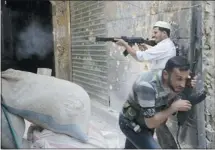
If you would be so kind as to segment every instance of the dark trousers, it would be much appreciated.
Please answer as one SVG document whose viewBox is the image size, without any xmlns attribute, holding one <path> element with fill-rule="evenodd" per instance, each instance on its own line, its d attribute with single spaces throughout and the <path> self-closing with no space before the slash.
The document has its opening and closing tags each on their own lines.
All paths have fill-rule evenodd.
<svg viewBox="0 0 215 150">
<path fill-rule="evenodd" d="M 126 136 L 125 149 L 160 149 L 160 147 L 158 143 L 154 140 L 153 135 L 153 131 L 145 128 L 140 128 L 142 129 L 141 132 L 137 133 L 132 130 L 128 125 L 128 120 L 121 114 L 120 113 L 119 120 L 119 125 L 121 130 L 124 134 Z"/>
</svg>

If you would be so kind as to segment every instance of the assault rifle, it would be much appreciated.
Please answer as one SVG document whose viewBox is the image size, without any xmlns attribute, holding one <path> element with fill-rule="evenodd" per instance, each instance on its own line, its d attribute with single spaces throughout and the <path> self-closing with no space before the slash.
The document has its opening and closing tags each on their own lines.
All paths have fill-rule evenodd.
<svg viewBox="0 0 215 150">
<path fill-rule="evenodd" d="M 144 43 L 150 45 L 150 46 L 154 46 L 156 45 L 155 41 L 142 38 L 143 37 L 131 37 L 121 36 L 120 38 L 116 37 L 96 37 L 95 40 L 97 42 L 117 42 L 117 41 L 113 39 L 122 39 L 126 42 L 131 46 L 135 45 L 135 43 L 139 45 L 140 44 Z M 127 56 L 129 54 L 127 50 L 126 49 L 123 53 L 124 56 Z"/>
<path fill-rule="evenodd" d="M 192 107 L 197 104 L 201 102 L 206 99 L 207 92 L 204 88 L 203 81 L 200 82 L 203 84 L 199 86 L 201 86 L 201 88 L 199 92 L 197 89 L 195 93 L 193 93 L 193 89 L 191 85 L 191 81 L 194 77 L 200 55 L 200 52 L 197 52 L 194 62 L 192 64 L 191 68 L 190 79 L 187 80 L 186 86 L 184 90 L 180 95 L 182 99 L 184 99 L 189 100 L 192 106 Z M 180 128 L 185 122 L 188 118 L 189 114 L 189 110 L 188 112 L 178 112 L 177 116 L 178 124 L 178 129 L 176 137 L 177 143 L 180 149 L 179 141 L 178 143 L 178 138 L 180 130 Z M 204 80 L 204 77 L 200 77 L 203 79 L 201 80 Z"/>
<path fill-rule="evenodd" d="M 206 97 L 207 92 L 203 89 L 200 90 L 202 91 L 198 91 L 194 93 L 192 93 L 193 91 L 193 89 L 191 85 L 191 80 L 193 80 L 197 66 L 199 57 L 200 56 L 199 51 L 196 55 L 195 59 L 191 66 L 191 70 L 190 77 L 187 81 L 186 84 L 186 86 L 181 96 L 182 99 L 186 99 L 189 100 L 192 105 L 192 106 L 197 104 L 204 100 Z M 180 125 L 182 125 L 185 121 L 187 117 L 186 118 L 183 114 L 187 113 L 185 112 L 179 112 L 178 115 L 178 120 Z M 202 83 L 204 82 L 202 81 L 201 81 Z M 202 84 L 201 86 L 203 86 Z"/>
</svg>

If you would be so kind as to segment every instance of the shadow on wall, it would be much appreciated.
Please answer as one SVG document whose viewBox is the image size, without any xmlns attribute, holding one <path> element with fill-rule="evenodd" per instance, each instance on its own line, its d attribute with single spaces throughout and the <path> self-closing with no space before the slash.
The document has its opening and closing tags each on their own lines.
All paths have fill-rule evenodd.
<svg viewBox="0 0 215 150">
<path fill-rule="evenodd" d="M 179 24 L 177 24 L 173 22 L 171 24 L 172 29 L 170 38 L 171 38 L 174 43 L 176 47 L 176 55 L 181 56 L 189 57 L 188 56 L 188 50 L 184 44 L 184 42 L 180 42 L 181 37 L 180 36 L 180 32 L 181 28 L 180 28 Z"/>
</svg>

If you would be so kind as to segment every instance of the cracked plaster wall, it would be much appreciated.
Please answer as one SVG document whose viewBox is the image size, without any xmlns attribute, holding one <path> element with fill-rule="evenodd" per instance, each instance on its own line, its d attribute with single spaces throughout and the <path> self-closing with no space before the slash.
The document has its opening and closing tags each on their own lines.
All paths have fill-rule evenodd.
<svg viewBox="0 0 215 150">
<path fill-rule="evenodd" d="M 202 28 L 203 36 L 203 40 L 202 38 L 203 44 L 203 68 L 206 69 L 206 80 L 205 85 L 207 88 L 209 93 L 207 98 L 205 102 L 205 109 L 206 127 L 207 147 L 208 148 L 215 148 L 215 41 L 215 30 L 214 26 L 215 22 L 215 2 L 213 1 L 205 1 L 207 2 L 203 2 L 203 30 Z"/>
</svg>

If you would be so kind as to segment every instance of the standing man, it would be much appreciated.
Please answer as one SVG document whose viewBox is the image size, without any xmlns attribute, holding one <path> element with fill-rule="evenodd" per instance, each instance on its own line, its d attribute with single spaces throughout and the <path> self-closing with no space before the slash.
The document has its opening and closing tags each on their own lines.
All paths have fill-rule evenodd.
<svg viewBox="0 0 215 150">
<path fill-rule="evenodd" d="M 127 50 L 130 55 L 134 57 L 137 61 L 149 61 L 151 65 L 151 67 L 150 67 L 152 71 L 162 70 L 164 68 L 167 61 L 169 59 L 174 56 L 176 56 L 176 49 L 174 43 L 171 41 L 170 36 L 171 26 L 169 23 L 162 21 L 157 21 L 153 27 L 153 33 L 152 37 L 154 41 L 158 44 L 154 46 L 153 47 L 146 44 L 142 44 L 142 47 L 147 50 L 145 51 L 141 51 L 140 49 L 134 50 L 137 48 L 131 47 L 128 44 L 128 43 L 121 39 L 115 39 L 117 40 L 116 44 L 120 45 L 118 46 L 123 46 Z"/>
<path fill-rule="evenodd" d="M 179 56 L 175 56 L 168 60 L 164 68 L 157 72 L 145 72 L 140 75 L 133 85 L 132 90 L 129 95 L 128 98 L 123 107 L 122 113 L 120 113 L 119 122 L 120 128 L 126 137 L 125 148 L 128 149 L 132 149 L 136 148 L 141 149 L 156 149 L 160 148 L 159 144 L 153 139 L 153 133 L 155 128 L 159 128 L 159 126 L 163 123 L 173 114 L 179 111 L 187 111 L 191 109 L 191 103 L 187 100 L 178 99 L 177 96 L 184 89 L 190 70 L 189 71 L 190 65 L 187 60 L 183 57 Z M 175 101 L 169 101 L 173 99 Z"/>
</svg>

